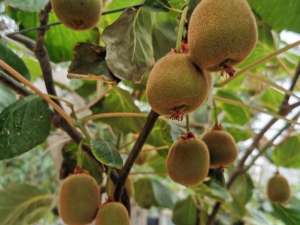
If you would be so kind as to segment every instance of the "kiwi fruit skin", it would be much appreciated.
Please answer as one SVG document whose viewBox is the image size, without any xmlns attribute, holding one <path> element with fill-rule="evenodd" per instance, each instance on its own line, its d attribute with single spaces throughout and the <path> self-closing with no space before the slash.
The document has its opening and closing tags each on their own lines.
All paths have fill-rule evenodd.
<svg viewBox="0 0 300 225">
<path fill-rule="evenodd" d="M 179 138 L 171 147 L 167 157 L 166 165 L 168 173 L 171 179 L 177 183 L 181 184 L 185 186 L 193 186 L 198 184 L 204 180 L 208 176 L 210 158 L 209 157 L 209 153 L 206 145 L 201 139 L 195 138 L 191 138 L 187 139 Z"/>
<path fill-rule="evenodd" d="M 193 65 L 186 54 L 170 53 L 158 61 L 154 66 L 149 76 L 146 89 L 148 100 L 153 110 L 161 115 L 170 115 L 175 109 L 182 109 L 183 113 L 191 112 L 198 108 L 207 98 L 209 90 L 207 76 L 205 73 Z"/>
<path fill-rule="evenodd" d="M 223 66 L 231 66 L 240 62 L 248 56 L 255 47 L 258 37 L 256 21 L 255 17 L 252 12 L 250 7 L 246 0 L 202 0 L 196 7 L 193 12 L 191 18 L 188 31 L 189 53 L 192 60 L 201 68 L 211 71 L 223 70 Z"/>
<path fill-rule="evenodd" d="M 53 10 L 60 21 L 66 26 L 72 29 L 77 30 L 85 30 L 90 29 L 96 26 L 99 21 L 101 13 L 102 7 L 102 0 L 51 0 L 52 4 Z"/>
<path fill-rule="evenodd" d="M 133 195 L 134 191 L 134 188 L 132 180 L 130 176 L 129 176 L 126 181 L 125 183 L 125 187 L 128 197 L 134 196 Z M 115 186 L 111 179 L 108 179 L 106 187 L 108 197 L 113 200 L 114 198 Z"/>
<path fill-rule="evenodd" d="M 75 174 L 68 177 L 63 181 L 60 189 L 59 198 L 59 214 L 62 219 L 66 224 L 75 225 L 84 225 L 92 222 L 97 214 L 98 206 L 100 202 L 100 189 L 96 181 L 92 176 L 85 174 Z"/>
<path fill-rule="evenodd" d="M 289 199 L 291 195 L 291 192 L 289 184 L 286 178 L 278 173 L 277 173 L 272 177 L 269 179 L 267 186 L 267 195 L 269 199 L 273 202 L 282 203 L 286 203 Z"/>
<path fill-rule="evenodd" d="M 203 140 L 206 144 L 208 148 L 210 156 L 210 168 L 223 168 L 228 166 L 234 162 L 237 157 L 238 153 L 238 150 L 234 139 L 231 135 L 231 134 L 225 131 L 221 130 L 217 130 L 213 129 L 207 133 L 203 136 Z"/>
<path fill-rule="evenodd" d="M 116 202 L 110 202 L 105 204 L 100 207 L 96 217 L 95 225 L 130 225 L 130 221 L 127 209 L 120 203 Z"/>
</svg>

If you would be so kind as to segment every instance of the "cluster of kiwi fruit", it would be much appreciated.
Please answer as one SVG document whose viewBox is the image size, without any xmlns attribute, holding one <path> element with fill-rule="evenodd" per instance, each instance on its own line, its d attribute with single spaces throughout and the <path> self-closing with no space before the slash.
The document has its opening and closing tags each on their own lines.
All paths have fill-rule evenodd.
<svg viewBox="0 0 300 225">
<path fill-rule="evenodd" d="M 171 147 L 167 156 L 166 165 L 169 176 L 173 181 L 185 186 L 195 186 L 202 182 L 208 175 L 209 169 L 222 169 L 227 167 L 234 162 L 237 157 L 238 151 L 234 138 L 227 132 L 223 130 L 218 126 L 205 134 L 202 139 L 198 138 L 192 133 L 190 132 L 180 137 Z"/>
<path fill-rule="evenodd" d="M 174 119 L 182 119 L 184 114 L 196 110 L 207 98 L 211 88 L 212 83 L 209 71 L 217 71 L 226 72 L 232 76 L 234 72 L 233 66 L 243 60 L 248 56 L 255 46 L 257 41 L 257 27 L 255 18 L 246 0 L 202 0 L 193 11 L 188 28 L 188 47 L 179 52 L 172 51 L 156 63 L 151 71 L 148 79 L 146 91 L 149 103 L 154 111 L 161 115 L 167 115 Z"/>
<path fill-rule="evenodd" d="M 84 173 L 80 173 L 71 175 L 65 179 L 62 183 L 59 194 L 59 214 L 62 219 L 66 224 L 71 225 L 84 225 L 89 224 L 95 221 L 95 225 L 129 225 L 130 221 L 127 209 L 119 202 L 108 201 L 107 203 L 100 205 L 100 188 L 95 179 L 91 176 Z"/>
<path fill-rule="evenodd" d="M 54 12 L 60 21 L 66 26 L 74 30 L 85 30 L 90 29 L 96 26 L 100 19 L 102 8 L 102 0 L 51 0 L 52 7 Z"/>
</svg>

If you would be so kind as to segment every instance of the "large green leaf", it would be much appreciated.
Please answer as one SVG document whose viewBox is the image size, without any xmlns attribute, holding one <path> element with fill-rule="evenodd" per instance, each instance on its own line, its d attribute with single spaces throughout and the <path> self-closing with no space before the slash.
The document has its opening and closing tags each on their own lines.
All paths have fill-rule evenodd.
<svg viewBox="0 0 300 225">
<path fill-rule="evenodd" d="M 216 182 L 210 182 L 209 185 L 203 183 L 200 185 L 194 188 L 194 190 L 197 195 L 204 196 L 208 196 L 212 198 L 222 202 L 229 201 L 232 199 L 229 193 L 226 189 Z"/>
<path fill-rule="evenodd" d="M 272 154 L 272 158 L 276 165 L 279 166 L 291 168 L 300 168 L 300 136 L 291 136 L 282 143 L 275 148 Z"/>
<path fill-rule="evenodd" d="M 233 184 L 230 189 L 230 192 L 233 198 L 233 202 L 232 202 L 231 206 L 236 213 L 242 217 L 245 215 L 246 211 L 246 204 L 251 200 L 253 193 L 254 185 L 251 177 L 247 174 L 237 178 Z"/>
<path fill-rule="evenodd" d="M 14 92 L 13 92 L 8 88 L 2 84 L 0 82 L 0 112 L 1 114 L 2 110 L 8 106 L 16 101 L 16 96 Z M 1 70 L 0 72 L 1 74 Z"/>
<path fill-rule="evenodd" d="M 30 78 L 30 75 L 28 70 L 26 66 L 20 57 L 13 52 L 7 45 L 0 40 L 0 58 L 20 73 L 25 77 L 28 79 Z"/>
<path fill-rule="evenodd" d="M 172 221 L 177 225 L 195 225 L 197 221 L 197 210 L 196 205 L 192 197 L 190 196 L 185 199 L 177 202 L 173 210 L 173 214 Z"/>
<path fill-rule="evenodd" d="M 34 186 L 26 184 L 10 184 L 7 188 L 0 190 L 0 225 L 23 225 L 32 224 L 36 222 L 48 213 L 50 212 L 52 204 L 54 197 L 42 190 L 41 190 Z"/>
<path fill-rule="evenodd" d="M 0 160 L 5 159 L 12 158 L 28 151 L 40 144 L 43 143 L 48 136 L 50 131 L 50 111 L 47 104 L 40 98 L 34 95 L 19 100 L 2 111 L 0 115 Z"/>
<path fill-rule="evenodd" d="M 92 109 L 94 113 L 101 113 L 122 112 L 132 112 L 136 113 L 140 112 L 137 106 L 135 105 L 130 93 L 118 87 L 114 87 L 108 94 L 103 101 L 100 102 Z M 142 127 L 144 123 L 144 118 L 109 118 L 107 119 L 102 119 L 101 121 L 110 125 L 117 131 L 125 133 L 134 132 L 138 132 Z"/>
<path fill-rule="evenodd" d="M 300 11 L 299 13 L 300 5 L 300 0 L 279 0 L 275 1 L 273 0 L 248 0 L 255 12 L 259 14 L 259 15 L 264 21 L 272 26 L 272 28 L 280 31 L 283 30 L 289 30 L 297 32 L 300 32 Z"/>
<path fill-rule="evenodd" d="M 150 68 L 154 63 L 154 59 L 152 43 L 152 15 L 150 11 L 143 8 L 138 9 L 128 9 L 122 14 L 118 20 L 104 30 L 103 38 L 106 45 L 107 52 L 106 59 L 108 66 L 115 76 L 121 79 L 136 81 L 140 81 L 142 77 Z"/>
<path fill-rule="evenodd" d="M 300 212 L 299 208 L 289 207 L 285 207 L 278 204 L 273 204 L 273 216 L 274 216 L 279 219 L 286 225 L 299 225 L 300 223 Z"/>
<path fill-rule="evenodd" d="M 91 142 L 92 150 L 93 155 L 95 156 L 97 160 L 107 166 L 119 169 L 122 167 L 123 163 L 123 161 L 120 155 L 115 146 L 114 146 L 109 142 L 103 140 L 97 139 L 99 140 L 94 140 Z"/>
<path fill-rule="evenodd" d="M 5 0 L 5 3 L 11 6 L 25 11 L 34 12 L 38 12 L 43 9 L 48 2 L 48 0 Z"/>
</svg>

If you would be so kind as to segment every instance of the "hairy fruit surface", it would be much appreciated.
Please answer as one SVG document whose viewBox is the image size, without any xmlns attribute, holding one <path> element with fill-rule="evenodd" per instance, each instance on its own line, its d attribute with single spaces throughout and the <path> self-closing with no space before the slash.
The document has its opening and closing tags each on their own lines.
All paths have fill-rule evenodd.
<svg viewBox="0 0 300 225">
<path fill-rule="evenodd" d="M 166 164 L 168 173 L 171 179 L 176 182 L 186 186 L 190 186 L 197 185 L 207 177 L 209 169 L 209 153 L 206 144 L 201 140 L 197 138 L 193 137 L 189 137 L 185 138 L 181 138 L 175 142 L 169 151 Z"/>
<path fill-rule="evenodd" d="M 268 181 L 267 188 L 267 194 L 269 199 L 273 202 L 281 203 L 285 203 L 289 200 L 291 193 L 289 184 L 286 178 L 278 173 L 277 173 Z"/>
<path fill-rule="evenodd" d="M 97 214 L 98 206 L 100 202 L 100 193 L 98 185 L 96 181 L 92 176 L 84 174 L 76 174 L 68 177 L 63 181 L 60 189 L 59 198 L 59 214 L 62 219 L 66 224 L 75 225 L 84 225 L 92 222 Z"/>
<path fill-rule="evenodd" d="M 207 74 L 205 74 L 191 63 L 187 55 L 184 54 L 170 53 L 157 62 L 151 72 L 147 84 L 147 90 L 146 90 L 149 103 L 154 111 L 162 115 L 169 115 L 171 118 L 180 120 L 185 113 L 191 112 L 198 108 L 206 99 L 208 95 L 209 89 L 208 85 Z"/>
<path fill-rule="evenodd" d="M 102 0 L 52 0 L 52 6 L 54 11 L 56 15 L 63 24 L 72 29 L 77 30 L 83 30 L 90 29 L 96 26 L 99 21 L 101 13 L 102 7 Z"/>
<path fill-rule="evenodd" d="M 97 214 L 95 225 L 129 225 L 130 223 L 130 221 L 127 209 L 120 203 L 116 202 L 110 202 L 101 206 Z"/>
<path fill-rule="evenodd" d="M 221 130 L 217 130 L 213 129 L 204 135 L 203 140 L 206 144 L 208 148 L 210 156 L 210 168 L 222 168 L 226 167 L 234 162 L 237 157 L 238 153 L 238 151 L 234 138 L 228 132 Z"/>
<path fill-rule="evenodd" d="M 248 56 L 255 46 L 257 41 L 257 27 L 255 18 L 246 0 L 202 0 L 195 9 L 191 17 L 188 34 L 190 58 L 200 67 L 207 70 L 214 71 L 222 70 L 226 72 L 230 75 L 235 72 L 232 66 L 240 62 Z"/>
</svg>

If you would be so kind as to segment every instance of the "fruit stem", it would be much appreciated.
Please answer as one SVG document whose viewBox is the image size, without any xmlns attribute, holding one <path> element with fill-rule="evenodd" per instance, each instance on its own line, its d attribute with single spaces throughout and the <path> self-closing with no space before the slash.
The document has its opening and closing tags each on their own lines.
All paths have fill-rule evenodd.
<svg viewBox="0 0 300 225">
<path fill-rule="evenodd" d="M 177 37 L 176 46 L 176 52 L 178 53 L 182 51 L 182 42 L 184 31 L 185 24 L 187 16 L 188 8 L 189 7 L 185 7 L 181 15 L 181 18 L 179 24 Z"/>
<path fill-rule="evenodd" d="M 219 125 L 218 116 L 217 107 L 215 99 L 213 99 L 212 102 L 213 106 L 213 110 L 215 122 L 216 125 Z"/>
<path fill-rule="evenodd" d="M 187 114 L 186 117 L 186 130 L 189 134 L 190 130 L 190 121 L 189 114 Z"/>
</svg>

